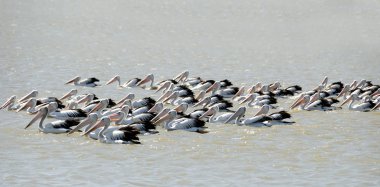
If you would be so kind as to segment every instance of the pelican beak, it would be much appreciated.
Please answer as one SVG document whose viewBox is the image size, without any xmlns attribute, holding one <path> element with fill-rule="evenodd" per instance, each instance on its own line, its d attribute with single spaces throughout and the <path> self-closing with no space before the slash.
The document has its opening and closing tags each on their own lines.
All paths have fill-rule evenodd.
<svg viewBox="0 0 380 187">
<path fill-rule="evenodd" d="M 114 121 L 119 121 L 121 117 L 120 113 L 118 112 L 119 113 L 115 113 L 108 116 L 109 117 L 111 121 L 116 122 Z"/>
<path fill-rule="evenodd" d="M 72 79 L 65 83 L 66 84 L 74 83 L 75 82 L 81 79 L 79 78 L 81 77 L 76 77 Z"/>
<path fill-rule="evenodd" d="M 87 125 L 90 125 L 91 121 L 90 116 L 89 116 L 86 118 L 81 122 L 73 129 L 67 133 L 67 135 L 71 134 L 77 131 Z"/>
<path fill-rule="evenodd" d="M 345 104 L 352 100 L 353 100 L 353 96 L 351 95 L 338 107 L 341 107 Z"/>
<path fill-rule="evenodd" d="M 67 93 L 58 100 L 62 100 L 72 96 L 76 94 L 77 94 L 78 91 L 76 89 L 72 89 L 71 91 Z"/>
<path fill-rule="evenodd" d="M 42 112 L 41 109 L 35 116 L 24 128 L 25 129 L 26 129 L 34 123 L 44 115 L 46 115 L 46 112 Z M 47 111 L 46 109 L 45 111 Z"/>
<path fill-rule="evenodd" d="M 38 91 L 37 90 L 33 90 L 33 91 L 21 98 L 18 102 L 23 102 L 30 98 L 35 97 L 37 97 L 38 93 Z"/>
<path fill-rule="evenodd" d="M 264 115 L 268 113 L 269 111 L 269 105 L 263 105 L 260 109 L 255 115 L 254 113 L 254 117 L 261 115 Z"/>
<path fill-rule="evenodd" d="M 89 95 L 87 95 L 81 99 L 77 102 L 78 104 L 82 103 L 86 103 L 90 101 L 91 97 L 90 99 L 91 96 Z"/>
<path fill-rule="evenodd" d="M 375 105 L 376 106 L 372 108 L 371 111 L 373 111 L 379 108 L 380 106 L 380 101 Z"/>
<path fill-rule="evenodd" d="M 116 75 L 116 76 L 112 78 L 108 81 L 107 82 L 105 85 L 108 85 L 116 81 L 118 81 L 120 86 L 120 76 L 118 75 Z"/>
<path fill-rule="evenodd" d="M 149 110 L 147 111 L 150 112 L 160 112 L 158 111 L 162 110 L 163 106 L 163 103 L 157 103 Z"/>
<path fill-rule="evenodd" d="M 153 84 L 154 77 L 153 74 L 150 74 L 148 75 L 142 80 L 136 84 L 136 86 L 140 86 L 150 81 L 152 81 Z"/>
<path fill-rule="evenodd" d="M 156 121 L 152 123 L 155 125 L 159 124 L 164 121 L 168 119 L 169 119 L 170 116 L 169 113 L 166 114 Z"/>
<path fill-rule="evenodd" d="M 243 85 L 238 91 L 232 98 L 232 99 L 236 99 L 234 98 L 241 96 L 243 93 L 244 95 L 245 89 L 245 88 Z"/>
<path fill-rule="evenodd" d="M 170 81 L 167 81 L 161 85 L 156 89 L 155 93 L 156 93 L 162 90 L 167 91 L 170 87 L 172 84 Z"/>
<path fill-rule="evenodd" d="M 15 111 L 18 112 L 28 107 L 32 107 L 32 98 L 30 99 L 20 107 L 20 108 Z"/>
<path fill-rule="evenodd" d="M 15 102 L 16 98 L 16 96 L 14 95 L 10 97 L 0 108 L 0 110 L 5 108 L 9 106 L 10 105 Z"/>
<path fill-rule="evenodd" d="M 217 89 L 217 82 L 214 83 L 214 84 L 209 87 L 206 91 L 206 93 L 208 93 L 213 90 Z"/>
<path fill-rule="evenodd" d="M 316 93 L 311 96 L 310 103 L 312 103 L 316 101 L 320 98 L 320 93 L 319 89 Z"/>
<path fill-rule="evenodd" d="M 227 119 L 224 123 L 227 123 L 231 121 L 231 120 L 238 119 L 243 116 L 246 111 L 246 108 L 244 107 L 240 107 L 234 114 Z"/>
<path fill-rule="evenodd" d="M 255 86 L 250 87 L 248 90 L 247 88 L 247 93 L 250 94 L 254 93 L 255 89 Z"/>
<path fill-rule="evenodd" d="M 128 94 L 128 95 L 116 103 L 118 105 L 122 103 L 127 100 L 133 100 L 135 98 L 135 94 L 131 93 Z"/>
<path fill-rule="evenodd" d="M 174 100 L 178 98 L 178 92 L 173 92 L 173 93 L 161 102 L 165 103 L 170 100 L 173 99 Z"/>
<path fill-rule="evenodd" d="M 297 107 L 303 103 L 306 102 L 305 97 L 303 96 L 299 98 L 298 98 L 295 103 L 292 104 L 290 108 L 291 109 L 293 109 Z"/>
<path fill-rule="evenodd" d="M 169 90 L 167 91 L 156 100 L 158 102 L 162 101 L 168 97 L 174 92 L 170 90 Z"/>
<path fill-rule="evenodd" d="M 203 99 L 205 96 L 206 92 L 202 90 L 195 98 L 197 100 Z"/>
<path fill-rule="evenodd" d="M 101 126 L 105 126 L 105 124 L 103 120 L 98 121 L 93 127 L 92 127 L 88 130 L 82 134 L 81 135 L 81 136 L 85 136 L 89 134 L 93 131 L 97 129 L 98 128 L 103 127 Z"/>
<path fill-rule="evenodd" d="M 89 113 L 92 113 L 98 110 L 102 107 L 103 107 L 104 103 L 103 102 L 99 102 Z"/>
<path fill-rule="evenodd" d="M 193 107 L 195 107 L 199 106 L 204 105 L 204 107 L 208 105 L 211 101 L 211 98 L 209 97 L 207 97 L 203 99 L 194 105 Z"/>
<path fill-rule="evenodd" d="M 182 81 L 182 82 L 186 81 L 189 75 L 189 72 L 187 71 L 185 71 L 177 75 L 174 79 L 175 80 L 179 82 Z"/>
<path fill-rule="evenodd" d="M 380 94 L 380 87 L 379 89 L 375 91 L 375 92 L 370 95 L 372 97 L 373 97 Z"/>
<path fill-rule="evenodd" d="M 164 109 L 155 116 L 150 122 L 153 123 L 158 119 L 167 114 L 170 110 L 171 109 L 166 108 Z"/>
<path fill-rule="evenodd" d="M 301 94 L 300 94 L 298 98 L 294 101 L 290 107 L 290 109 L 296 108 L 295 107 L 296 103 L 297 103 L 301 100 L 302 100 L 305 94 L 303 93 Z"/>
<path fill-rule="evenodd" d="M 354 90 L 352 89 L 356 88 L 357 84 L 357 80 L 354 80 L 350 85 L 350 90 Z"/>
<path fill-rule="evenodd" d="M 350 86 L 349 85 L 345 85 L 341 92 L 338 94 L 337 98 L 344 96 L 343 95 L 347 94 L 350 89 Z"/>
<path fill-rule="evenodd" d="M 249 94 L 245 99 L 240 102 L 240 104 L 241 104 L 245 103 L 254 99 L 253 94 Z"/>
<path fill-rule="evenodd" d="M 321 84 L 323 87 L 326 87 L 328 81 L 328 77 L 326 76 L 325 76 Z"/>
<path fill-rule="evenodd" d="M 208 116 L 210 116 L 216 113 L 217 112 L 215 108 L 213 107 L 208 110 L 202 115 L 197 119 L 202 119 Z"/>
<path fill-rule="evenodd" d="M 254 92 L 260 92 L 258 91 L 262 90 L 263 85 L 261 84 L 263 83 L 259 82 L 254 86 Z"/>
</svg>

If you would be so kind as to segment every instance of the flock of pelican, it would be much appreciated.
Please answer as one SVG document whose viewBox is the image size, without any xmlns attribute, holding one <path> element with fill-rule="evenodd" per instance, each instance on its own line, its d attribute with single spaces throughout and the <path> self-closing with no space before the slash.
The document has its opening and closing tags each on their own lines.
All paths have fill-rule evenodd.
<svg viewBox="0 0 380 187">
<path fill-rule="evenodd" d="M 321 84 L 312 90 L 302 92 L 302 88 L 296 85 L 283 88 L 279 82 L 268 84 L 258 83 L 246 88 L 244 86 L 236 87 L 227 79 L 219 81 L 211 80 L 205 80 L 199 77 L 189 77 L 189 72 L 185 71 L 170 79 L 154 83 L 154 74 L 150 74 L 143 78 L 134 78 L 122 84 L 120 76 L 116 76 L 107 81 L 104 86 L 117 82 L 119 88 L 141 88 L 154 91 L 161 94 L 158 98 L 147 97 L 139 99 L 135 99 L 135 94 L 129 93 L 123 98 L 116 102 L 110 98 L 99 98 L 93 93 L 86 93 L 80 94 L 77 89 L 73 89 L 59 98 L 55 97 L 38 98 L 38 91 L 34 90 L 17 101 L 17 96 L 11 96 L 0 108 L 18 112 L 22 111 L 35 116 L 25 127 L 26 129 L 39 120 L 39 131 L 45 133 L 64 133 L 71 134 L 75 132 L 82 132 L 81 136 L 86 136 L 104 143 L 129 144 L 140 144 L 139 136 L 158 133 L 157 126 L 168 131 L 179 130 L 201 133 L 208 133 L 206 123 L 210 123 L 246 125 L 259 127 L 264 126 L 269 127 L 276 124 L 291 124 L 296 122 L 288 120 L 292 117 L 288 112 L 283 110 L 269 113 L 269 111 L 278 108 L 277 99 L 294 99 L 289 110 L 304 110 L 308 111 L 319 110 L 323 111 L 340 109 L 349 102 L 347 109 L 357 111 L 374 111 L 380 109 L 380 86 L 366 80 L 354 81 L 350 84 L 344 84 L 340 82 L 334 82 L 328 85 L 328 77 L 324 78 Z M 97 87 L 99 80 L 95 78 L 83 79 L 76 77 L 66 83 L 78 86 Z M 252 116 L 245 116 L 249 108 L 259 108 Z M 47 117 L 56 118 L 55 122 L 43 123 Z M 239 105 L 238 110 L 233 110 L 233 105 Z"/>
</svg>

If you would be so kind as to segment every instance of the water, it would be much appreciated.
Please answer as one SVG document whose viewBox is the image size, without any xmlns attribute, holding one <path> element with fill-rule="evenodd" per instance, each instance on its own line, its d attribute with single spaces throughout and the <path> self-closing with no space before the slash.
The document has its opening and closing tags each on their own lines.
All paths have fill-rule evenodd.
<svg viewBox="0 0 380 187">
<path fill-rule="evenodd" d="M 12 95 L 21 96 L 36 88 L 42 96 L 61 96 L 74 87 L 62 84 L 76 75 L 84 77 L 96 76 L 103 83 L 118 73 L 124 82 L 133 77 L 140 77 L 153 72 L 158 80 L 170 78 L 184 70 L 189 70 L 191 76 L 200 76 L 206 79 L 229 79 L 238 86 L 244 85 L 248 86 L 259 81 L 265 83 L 280 81 L 284 86 L 298 84 L 307 90 L 316 86 L 326 74 L 331 80 L 348 82 L 365 78 L 379 84 L 380 10 L 380 3 L 376 1 L 253 1 L 94 1 L 20 1 L 2 0 L 0 4 L 0 88 L 1 102 Z M 209 134 L 201 134 L 178 131 L 172 132 L 161 131 L 158 135 L 141 137 L 142 146 L 104 145 L 75 134 L 70 136 L 38 133 L 36 125 L 27 130 L 22 129 L 32 117 L 22 113 L 0 111 L 0 151 L 0 186 L 51 185 L 63 186 L 72 185 L 98 186 L 102 185 L 157 186 L 250 186 L 254 185 L 331 186 L 379 186 L 380 141 L 379 112 L 363 113 L 344 110 L 330 112 L 292 112 L 293 118 L 297 123 L 290 126 L 274 126 L 270 128 L 261 128 L 216 124 L 208 124 Z M 139 97 L 148 96 L 158 97 L 153 92 L 137 89 L 118 89 L 113 85 L 96 88 L 78 88 L 81 93 L 94 92 L 100 96 L 119 99 L 131 91 Z M 280 107 L 287 108 L 293 100 L 280 100 Z M 249 109 L 250 115 L 258 109 Z"/>
</svg>

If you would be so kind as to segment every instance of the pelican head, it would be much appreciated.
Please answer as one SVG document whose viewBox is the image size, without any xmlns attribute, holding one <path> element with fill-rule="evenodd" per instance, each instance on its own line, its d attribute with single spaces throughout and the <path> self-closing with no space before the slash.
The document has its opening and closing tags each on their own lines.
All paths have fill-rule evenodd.
<svg viewBox="0 0 380 187">
<path fill-rule="evenodd" d="M 152 74 L 147 75 L 144 79 L 143 79 L 136 84 L 136 86 L 141 86 L 146 83 L 151 82 L 150 87 L 153 87 L 154 77 L 154 75 Z"/>
<path fill-rule="evenodd" d="M 77 94 L 78 92 L 78 90 L 77 89 L 73 89 L 71 90 L 59 99 L 59 100 L 63 100 Z"/>
<path fill-rule="evenodd" d="M 81 78 L 80 76 L 77 76 L 65 83 L 66 84 L 74 83 L 74 84 L 79 82 Z"/>
<path fill-rule="evenodd" d="M 6 107 L 14 105 L 14 104 L 16 101 L 16 96 L 14 95 L 10 97 L 0 108 L 0 110 L 6 108 Z"/>
<path fill-rule="evenodd" d="M 244 116 L 246 111 L 246 107 L 242 106 L 236 111 L 236 112 L 225 121 L 225 123 L 229 123 L 231 121 L 235 119 L 235 124 L 239 119 L 240 121 L 240 118 Z"/>
<path fill-rule="evenodd" d="M 174 110 L 170 110 L 167 114 L 161 117 L 161 118 L 154 122 L 152 123 L 156 125 L 161 123 L 165 121 L 170 121 L 174 119 L 175 119 L 176 115 L 177 117 L 177 112 Z"/>
<path fill-rule="evenodd" d="M 121 84 L 120 77 L 121 76 L 117 75 L 115 76 L 108 81 L 107 81 L 105 85 L 108 85 L 112 83 L 117 81 L 118 82 L 118 86 L 121 87 Z"/>
<path fill-rule="evenodd" d="M 86 118 L 79 123 L 76 127 L 67 133 L 67 135 L 71 134 L 77 131 L 87 125 L 91 126 L 95 124 L 98 119 L 98 115 L 95 113 L 90 113 L 87 118 Z"/>
<path fill-rule="evenodd" d="M 18 103 L 23 102 L 30 98 L 37 97 L 38 95 L 38 91 L 36 90 L 34 90 L 32 91 L 23 97 L 17 102 L 20 102 Z"/>
<path fill-rule="evenodd" d="M 101 121 L 99 121 L 88 130 L 81 135 L 84 136 L 89 134 L 93 131 L 97 129 L 97 128 L 104 127 L 104 129 L 107 129 L 110 125 L 111 121 L 109 117 L 105 116 L 106 117 L 103 117 L 99 120 Z"/>
</svg>

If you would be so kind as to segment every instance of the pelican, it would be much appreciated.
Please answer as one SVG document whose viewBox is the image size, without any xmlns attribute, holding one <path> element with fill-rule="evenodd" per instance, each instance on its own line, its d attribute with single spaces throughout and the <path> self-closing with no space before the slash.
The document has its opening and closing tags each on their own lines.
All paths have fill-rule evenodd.
<svg viewBox="0 0 380 187">
<path fill-rule="evenodd" d="M 0 110 L 6 108 L 8 109 L 6 110 L 18 110 L 16 109 L 20 108 L 21 105 L 17 103 L 16 102 L 16 96 L 14 95 L 10 97 L 0 108 Z"/>
<path fill-rule="evenodd" d="M 74 83 L 75 86 L 79 86 L 94 87 L 99 86 L 99 85 L 95 83 L 100 81 L 98 79 L 93 77 L 82 80 L 81 81 L 81 77 L 77 76 L 76 77 L 72 79 L 65 83 L 66 84 Z"/>
<path fill-rule="evenodd" d="M 179 98 L 180 93 L 177 91 L 176 91 L 174 92 L 165 99 L 164 98 L 163 103 L 165 103 L 169 101 L 170 101 L 171 106 L 172 105 L 176 105 L 185 104 L 183 103 L 190 105 L 192 105 L 198 102 L 198 100 L 193 97 L 195 96 L 190 96 L 182 98 Z"/>
<path fill-rule="evenodd" d="M 112 115 L 113 116 L 115 117 L 113 118 L 114 120 L 116 115 L 118 120 L 115 121 L 116 126 L 117 125 L 129 125 L 135 123 L 142 123 L 151 121 L 156 115 L 152 113 L 146 113 L 136 114 L 138 115 L 128 117 L 126 113 L 122 111 L 120 111 Z"/>
<path fill-rule="evenodd" d="M 264 122 L 272 120 L 272 118 L 263 114 L 258 115 L 250 118 L 242 119 L 246 111 L 246 107 L 242 106 L 232 115 L 223 123 L 230 123 L 231 121 L 235 121 L 233 122 L 234 124 L 243 125 L 262 126 L 270 126 L 266 123 L 264 123 Z"/>
<path fill-rule="evenodd" d="M 296 101 L 291 107 L 291 109 L 293 109 L 299 106 L 301 110 L 305 110 L 309 111 L 316 110 L 323 110 L 321 111 L 332 110 L 336 108 L 330 105 L 338 101 L 334 99 L 330 101 L 326 99 L 315 99 L 315 101 L 308 95 L 304 95 Z"/>
<path fill-rule="evenodd" d="M 369 99 L 370 97 L 371 96 L 366 96 L 368 97 L 364 98 L 362 103 L 354 105 L 353 103 L 360 100 L 359 96 L 356 94 L 352 94 L 344 101 L 343 102 L 340 106 L 341 107 L 345 104 L 349 102 L 350 102 L 349 106 L 349 110 L 360 111 L 369 111 L 375 107 L 377 105 Z"/>
<path fill-rule="evenodd" d="M 145 84 L 149 82 L 150 82 L 149 90 L 150 89 L 157 89 L 156 85 L 155 87 L 154 84 L 154 75 L 152 74 L 150 74 L 148 75 L 137 83 L 136 86 L 138 86 L 143 87 L 144 85 Z"/>
<path fill-rule="evenodd" d="M 144 98 L 143 98 L 139 100 L 133 101 L 132 103 L 132 107 L 135 108 L 139 108 L 145 106 L 150 106 L 148 105 L 153 106 L 156 102 L 156 101 L 150 97 L 146 97 Z"/>
<path fill-rule="evenodd" d="M 218 106 L 214 106 L 210 108 L 197 119 L 202 119 L 208 116 L 210 116 L 208 122 L 213 123 L 223 123 L 230 117 L 234 114 L 234 112 L 230 112 L 222 114 L 218 116 L 216 116 L 217 112 L 219 112 L 219 110 Z"/>
<path fill-rule="evenodd" d="M 133 127 L 139 131 L 141 135 L 142 134 L 154 134 L 159 132 L 157 131 L 156 130 L 156 126 L 152 123 L 149 121 L 141 121 L 126 125 L 121 125 L 123 126 L 129 126 Z M 108 117 L 112 120 L 110 121 L 116 121 L 114 122 L 118 125 L 120 125 L 118 122 L 123 120 L 123 119 L 125 115 L 125 112 L 124 115 L 122 111 L 119 112 L 111 115 Z"/>
<path fill-rule="evenodd" d="M 178 82 L 183 82 L 187 81 L 189 74 L 190 73 L 186 70 L 182 72 L 173 78 L 173 80 L 177 81 Z"/>
<path fill-rule="evenodd" d="M 207 93 L 211 91 L 212 91 L 212 94 L 210 95 L 214 95 L 217 94 L 223 96 L 225 98 L 229 98 L 233 97 L 237 94 L 244 92 L 244 87 L 239 88 L 237 87 L 230 87 L 222 89 L 221 88 L 221 82 L 216 82 L 206 90 L 206 94 Z"/>
<path fill-rule="evenodd" d="M 205 131 L 205 122 L 202 121 L 198 119 L 190 118 L 182 118 L 176 119 L 177 113 L 175 110 L 170 110 L 166 115 L 162 117 L 158 120 L 153 123 L 154 124 L 160 124 L 161 122 L 165 122 L 163 127 L 169 131 L 178 130 L 184 130 L 194 132 L 202 133 L 206 133 L 209 131 Z"/>
<path fill-rule="evenodd" d="M 139 135 L 139 131 L 132 127 L 127 126 L 112 130 L 113 131 L 107 131 L 107 130 L 110 126 L 111 121 L 109 117 L 102 117 L 100 121 L 96 123 L 93 127 L 84 133 L 83 135 L 87 135 L 93 131 L 101 127 L 103 127 L 101 131 L 99 132 L 97 140 L 98 139 L 101 143 L 114 144 L 140 144 L 139 139 L 137 136 L 138 133 Z"/>
<path fill-rule="evenodd" d="M 134 116 L 140 114 L 150 112 L 158 113 L 164 108 L 163 103 L 159 102 L 158 101 L 155 105 L 151 106 L 147 106 L 141 107 L 132 111 L 132 115 Z"/>
<path fill-rule="evenodd" d="M 43 125 L 43 123 L 48 114 L 49 109 L 47 108 L 49 107 L 41 107 L 35 117 L 31 120 L 25 128 L 26 129 L 30 126 L 36 121 L 40 118 L 41 118 L 39 125 L 39 131 L 43 132 L 44 133 L 53 133 L 57 134 L 62 133 L 66 133 L 70 131 L 71 130 L 70 127 L 75 126 L 79 124 L 79 121 L 75 120 L 62 120 L 54 121 L 50 123 Z"/>
<path fill-rule="evenodd" d="M 49 116 L 50 116 L 57 119 L 64 120 L 70 119 L 73 120 L 80 120 L 86 118 L 87 116 L 86 112 L 80 109 L 66 110 L 57 111 L 58 105 L 57 103 L 53 102 L 51 104 L 50 102 L 47 106 L 49 109 Z"/>
<path fill-rule="evenodd" d="M 215 82 L 214 80 L 207 80 L 202 82 L 201 82 L 195 86 L 194 85 L 193 90 L 202 90 L 206 91 L 209 87 L 213 85 Z"/>
<path fill-rule="evenodd" d="M 240 104 L 242 104 L 248 102 L 247 105 L 250 107 L 260 106 L 267 105 L 276 104 L 277 102 L 276 98 L 272 97 L 268 95 L 264 95 L 260 96 L 256 93 L 252 93 L 254 94 L 248 94 L 245 99 L 240 102 Z M 272 106 L 270 106 L 273 108 L 276 108 Z"/>
</svg>

